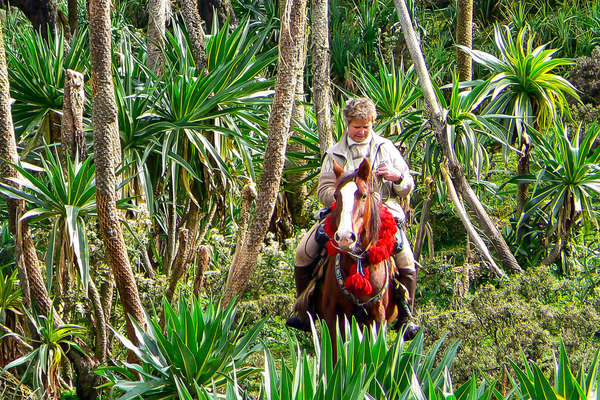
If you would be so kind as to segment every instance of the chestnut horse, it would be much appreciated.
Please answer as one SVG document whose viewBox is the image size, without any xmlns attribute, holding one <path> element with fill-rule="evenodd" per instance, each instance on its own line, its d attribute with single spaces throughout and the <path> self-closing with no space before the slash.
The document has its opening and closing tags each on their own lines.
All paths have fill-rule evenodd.
<svg viewBox="0 0 600 400">
<path fill-rule="evenodd" d="M 393 279 L 394 265 L 390 256 L 393 251 L 394 238 L 397 228 L 394 219 L 375 196 L 370 178 L 371 171 L 370 162 L 366 158 L 355 171 L 347 173 L 335 162 L 334 169 L 337 178 L 335 196 L 336 203 L 324 226 L 330 240 L 327 244 L 328 256 L 327 265 L 316 302 L 316 313 L 326 322 L 334 344 L 334 356 L 336 352 L 335 345 L 336 323 L 340 323 L 340 332 L 345 332 L 342 325 L 345 317 L 350 320 L 353 315 L 361 325 L 380 324 L 386 320 L 389 324 L 396 318 L 398 311 L 393 298 Z M 385 228 L 385 235 L 381 235 Z"/>
</svg>

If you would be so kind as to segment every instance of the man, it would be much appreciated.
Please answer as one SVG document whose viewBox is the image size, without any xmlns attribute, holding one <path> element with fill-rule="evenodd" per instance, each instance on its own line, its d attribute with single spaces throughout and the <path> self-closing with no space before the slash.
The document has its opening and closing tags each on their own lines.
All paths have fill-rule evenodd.
<svg viewBox="0 0 600 400">
<path fill-rule="evenodd" d="M 407 199 L 414 187 L 414 183 L 407 164 L 392 142 L 376 134 L 373 130 L 373 124 L 377 116 L 375 104 L 368 98 L 356 98 L 349 101 L 344 109 L 343 114 L 347 129 L 340 141 L 331 147 L 325 155 L 319 179 L 318 194 L 319 200 L 328 208 L 334 200 L 336 178 L 333 168 L 334 160 L 347 171 L 355 170 L 364 158 L 368 158 L 373 169 L 374 189 L 380 198 L 401 225 L 404 221 L 405 215 L 397 199 Z M 307 288 L 312 278 L 314 268 L 319 260 L 324 243 L 321 222 L 317 222 L 303 237 L 296 251 L 295 268 L 296 293 L 297 297 Z M 395 278 L 406 290 L 408 297 L 408 307 L 412 313 L 416 288 L 417 273 L 412 252 L 403 230 L 399 227 L 398 244 L 402 248 L 394 255 L 397 271 Z M 311 326 L 306 309 L 302 309 L 297 303 L 296 314 L 287 320 L 286 324 L 297 329 L 309 331 Z M 399 288 L 396 292 L 396 302 L 398 306 L 400 323 L 405 323 L 409 316 L 404 310 L 403 289 Z M 404 337 L 410 337 L 415 335 L 419 327 L 409 326 Z"/>
</svg>

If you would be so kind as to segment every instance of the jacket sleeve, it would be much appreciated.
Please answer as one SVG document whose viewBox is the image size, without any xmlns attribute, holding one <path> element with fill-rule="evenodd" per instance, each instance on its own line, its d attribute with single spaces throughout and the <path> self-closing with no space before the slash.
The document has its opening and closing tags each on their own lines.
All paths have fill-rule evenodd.
<svg viewBox="0 0 600 400">
<path fill-rule="evenodd" d="M 392 145 L 390 149 L 390 157 L 393 161 L 393 164 L 395 168 L 402 172 L 404 178 L 399 182 L 392 185 L 394 191 L 396 195 L 400 198 L 404 198 L 408 197 L 414 188 L 415 184 L 410 172 L 408 165 L 396 147 Z"/>
<path fill-rule="evenodd" d="M 333 160 L 328 152 L 323 162 L 319 178 L 318 189 L 318 197 L 321 202 L 325 207 L 329 207 L 334 200 L 336 178 L 335 174 L 333 170 Z"/>
</svg>

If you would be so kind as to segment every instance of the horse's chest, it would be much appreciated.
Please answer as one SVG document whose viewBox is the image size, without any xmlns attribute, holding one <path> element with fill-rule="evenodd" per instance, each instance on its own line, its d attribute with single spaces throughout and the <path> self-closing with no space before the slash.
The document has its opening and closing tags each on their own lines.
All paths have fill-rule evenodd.
<svg viewBox="0 0 600 400">
<path fill-rule="evenodd" d="M 387 283 L 385 269 L 386 267 L 385 262 L 369 267 L 370 271 L 370 281 L 374 292 L 379 292 Z"/>
</svg>

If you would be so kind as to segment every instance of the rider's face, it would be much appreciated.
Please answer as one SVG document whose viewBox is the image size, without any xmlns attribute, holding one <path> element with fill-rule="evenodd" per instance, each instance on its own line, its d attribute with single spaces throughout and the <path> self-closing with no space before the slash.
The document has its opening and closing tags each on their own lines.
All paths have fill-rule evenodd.
<svg viewBox="0 0 600 400">
<path fill-rule="evenodd" d="M 356 142 L 362 142 L 368 137 L 373 125 L 372 119 L 355 118 L 348 122 L 348 134 L 350 138 Z"/>
</svg>

